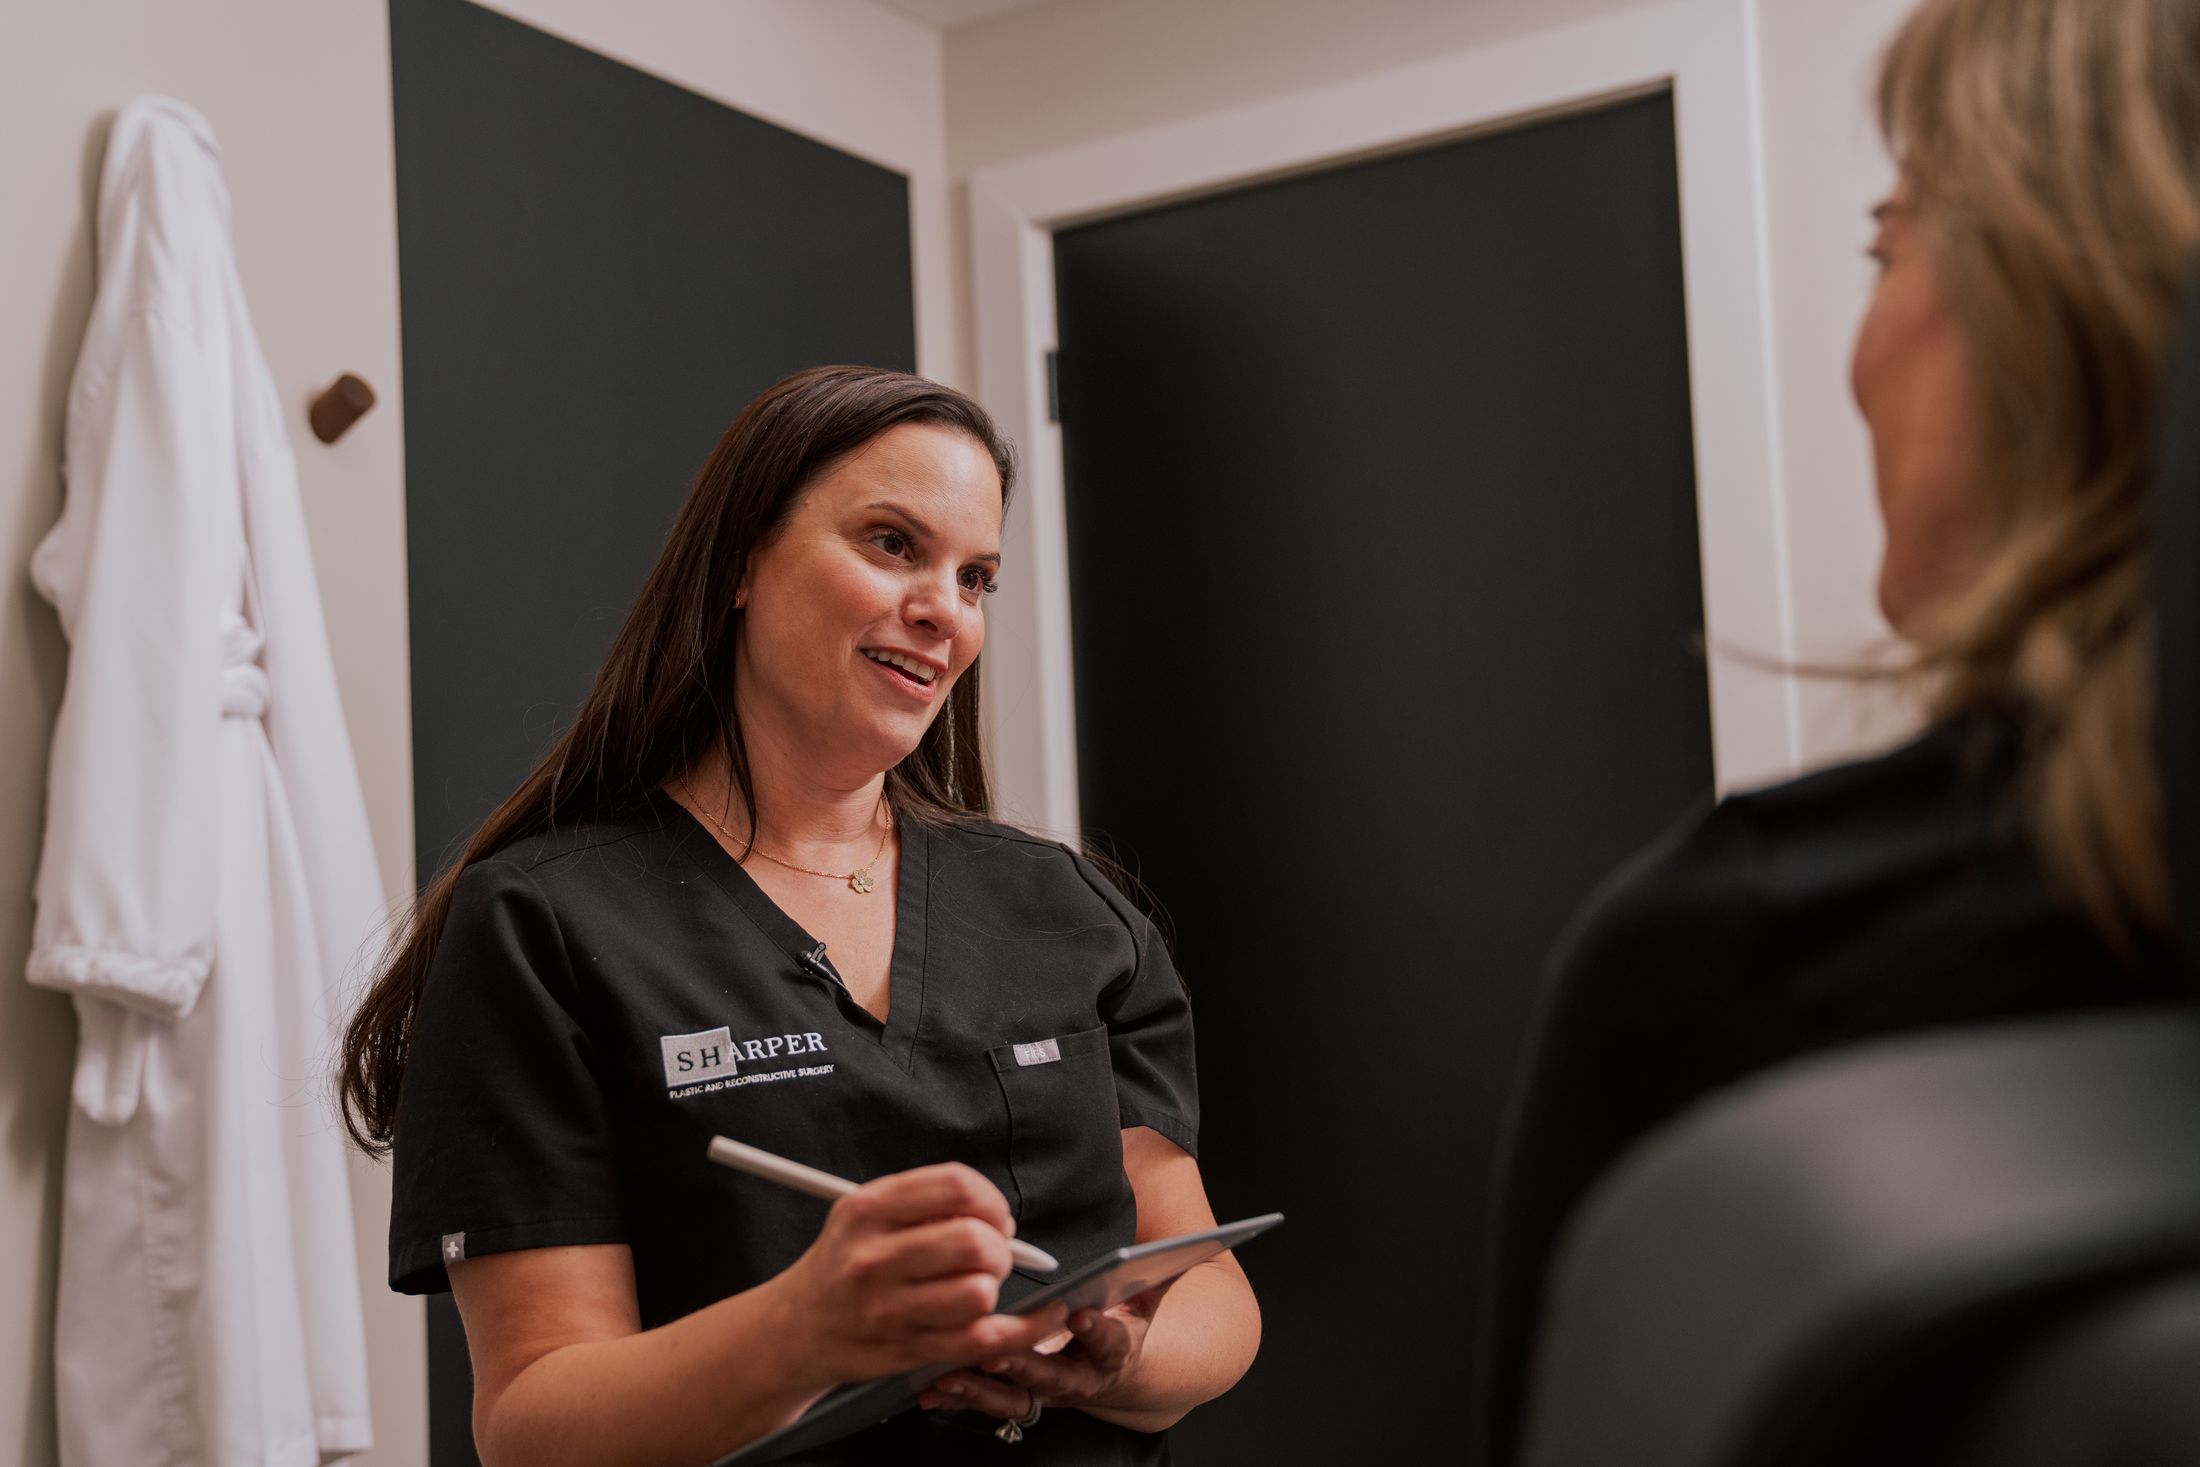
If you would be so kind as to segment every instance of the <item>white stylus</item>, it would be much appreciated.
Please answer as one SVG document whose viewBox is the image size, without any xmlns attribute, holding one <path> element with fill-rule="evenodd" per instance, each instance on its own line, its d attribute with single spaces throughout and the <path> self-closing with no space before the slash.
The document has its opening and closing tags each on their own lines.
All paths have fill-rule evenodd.
<svg viewBox="0 0 2200 1467">
<path fill-rule="evenodd" d="M 836 1200 L 856 1190 L 857 1184 L 722 1136 L 713 1136 L 707 1151 L 712 1161 L 825 1200 Z M 1059 1269 L 1058 1261 L 1039 1248 L 1020 1240 L 1009 1240 L 1011 1256 L 1020 1267 L 1033 1272 L 1052 1273 Z"/>
</svg>

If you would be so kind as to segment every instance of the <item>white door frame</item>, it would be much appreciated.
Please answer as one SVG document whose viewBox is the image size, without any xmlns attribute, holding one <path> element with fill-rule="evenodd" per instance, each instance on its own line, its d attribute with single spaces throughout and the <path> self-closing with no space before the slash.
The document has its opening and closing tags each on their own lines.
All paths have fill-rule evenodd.
<svg viewBox="0 0 2200 1467">
<path fill-rule="evenodd" d="M 1783 511 L 1779 492 L 1755 39 L 1749 0 L 1667 0 L 1314 90 L 987 168 L 970 179 L 970 211 L 979 396 L 1023 451 L 1021 482 L 1003 531 L 1007 576 L 990 609 L 984 692 L 999 802 L 1008 818 L 1070 838 L 1080 829 L 1060 428 L 1049 420 L 1045 355 L 1057 343 L 1051 235 L 1055 228 L 1245 183 L 1420 146 L 1669 88 L 1674 94 L 1684 268 L 1715 765 L 1721 789 L 1783 776 L 1798 765 L 1798 709 L 1793 680 L 1718 654 L 1723 647 L 1792 660 L 1794 647 Z M 1163 719 L 1151 736 L 1170 737 Z"/>
</svg>

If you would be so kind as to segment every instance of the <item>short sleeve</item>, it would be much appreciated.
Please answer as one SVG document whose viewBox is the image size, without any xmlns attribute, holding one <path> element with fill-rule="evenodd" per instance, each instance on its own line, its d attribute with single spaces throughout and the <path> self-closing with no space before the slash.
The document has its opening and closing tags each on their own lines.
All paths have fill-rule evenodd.
<svg viewBox="0 0 2200 1467">
<path fill-rule="evenodd" d="M 1188 993 L 1154 924 L 1080 856 L 1077 865 L 1129 929 L 1135 958 L 1130 972 L 1102 993 L 1099 1012 L 1107 1027 L 1122 1128 L 1148 1126 L 1196 1157 L 1199 1113 L 1192 1016 Z"/>
<path fill-rule="evenodd" d="M 493 859 L 467 867 L 458 880 L 413 1023 L 394 1127 L 390 1283 L 400 1293 L 431 1293 L 449 1288 L 445 1264 L 456 1259 L 537 1247 L 626 1242 L 628 1236 L 609 1110 L 555 914 L 529 874 L 515 863 Z"/>
</svg>

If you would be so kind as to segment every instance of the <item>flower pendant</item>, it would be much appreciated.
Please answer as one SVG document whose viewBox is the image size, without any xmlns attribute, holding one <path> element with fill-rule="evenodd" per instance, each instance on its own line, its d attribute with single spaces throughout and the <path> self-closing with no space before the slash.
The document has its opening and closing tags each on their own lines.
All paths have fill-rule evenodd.
<svg viewBox="0 0 2200 1467">
<path fill-rule="evenodd" d="M 852 890 L 858 894 L 868 894 L 874 889 L 874 880 L 868 867 L 867 867 L 858 869 L 849 876 L 848 881 Z"/>
</svg>

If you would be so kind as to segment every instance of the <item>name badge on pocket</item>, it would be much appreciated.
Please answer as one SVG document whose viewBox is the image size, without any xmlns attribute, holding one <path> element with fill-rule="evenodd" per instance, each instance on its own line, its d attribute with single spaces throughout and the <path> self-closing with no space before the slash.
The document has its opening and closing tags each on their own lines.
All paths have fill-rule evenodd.
<svg viewBox="0 0 2200 1467">
<path fill-rule="evenodd" d="M 1058 1062 L 1061 1058 L 1060 1044 L 1058 1039 L 1051 1038 L 1040 1042 L 1016 1044 L 1013 1048 L 1013 1054 L 1019 1068 Z"/>
</svg>

